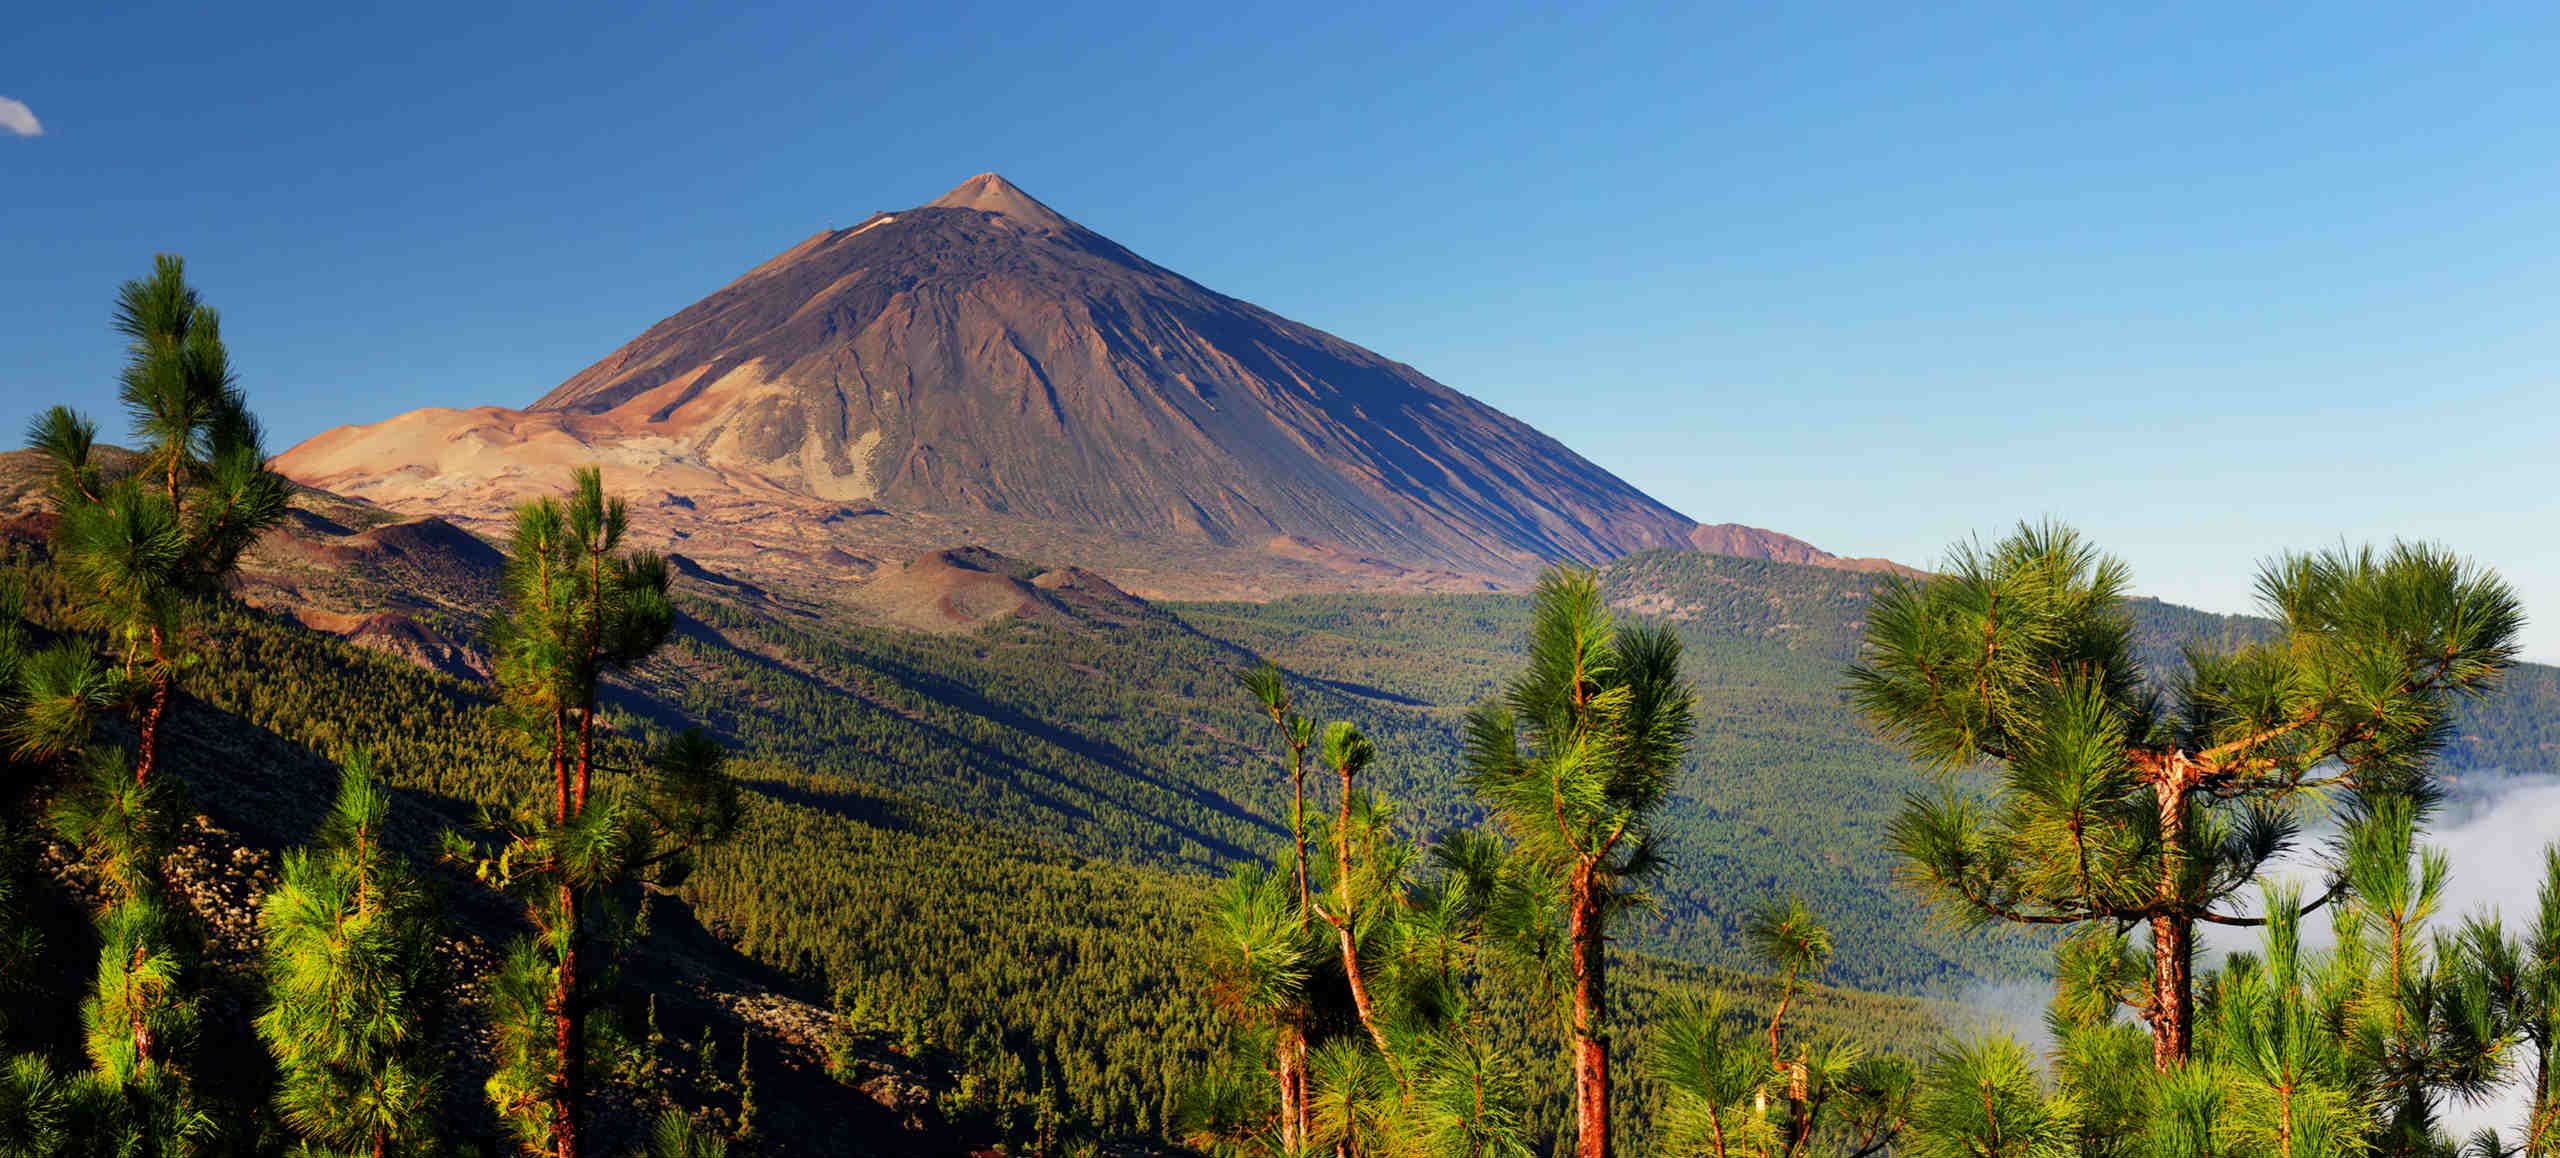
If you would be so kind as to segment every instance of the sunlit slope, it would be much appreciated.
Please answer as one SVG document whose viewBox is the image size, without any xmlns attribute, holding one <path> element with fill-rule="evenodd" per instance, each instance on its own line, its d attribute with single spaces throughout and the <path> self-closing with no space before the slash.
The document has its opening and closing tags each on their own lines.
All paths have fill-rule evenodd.
<svg viewBox="0 0 2560 1158">
<path fill-rule="evenodd" d="M 1655 884 L 1664 911 L 1631 943 L 1686 959 L 1744 965 L 1738 927 L 1750 904 L 1774 894 L 1799 893 L 1834 922 L 1841 948 L 1831 976 L 1842 983 L 1896 991 L 1944 992 L 1977 976 L 2039 971 L 2043 964 L 2040 943 L 1997 931 L 1951 936 L 1936 930 L 1893 881 L 1885 829 L 1905 794 L 1936 782 L 1865 729 L 1845 700 L 1842 673 L 1862 639 L 1864 610 L 1884 580 L 1843 571 L 1677 551 L 1632 555 L 1604 571 L 1610 597 L 1622 615 L 1660 618 L 1680 634 L 1700 700 L 1698 744 L 1661 829 L 1673 868 Z M 1185 621 L 1352 696 L 1358 713 L 1409 720 L 1429 742 L 1395 755 L 1405 782 L 1434 815 L 1459 798 L 1454 709 L 1495 692 L 1517 664 L 1528 602 L 1516 596 L 1359 596 L 1182 606 Z M 2459 782 L 2560 768 L 2560 670 L 2524 664 L 2497 695 L 2466 706 L 2444 770 Z M 2209 614 L 2148 599 L 2130 605 L 2148 664 L 2172 672 L 2183 641 L 2264 633 L 2265 621 Z"/>
</svg>

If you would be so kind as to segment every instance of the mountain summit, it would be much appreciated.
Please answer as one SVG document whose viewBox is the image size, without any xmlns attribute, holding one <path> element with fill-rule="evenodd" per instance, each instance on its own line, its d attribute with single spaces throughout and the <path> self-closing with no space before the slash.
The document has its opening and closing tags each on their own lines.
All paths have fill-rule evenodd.
<svg viewBox="0 0 2560 1158">
<path fill-rule="evenodd" d="M 1435 575 L 1517 582 L 1551 559 L 1597 562 L 1640 549 L 1685 544 L 1693 523 L 1525 424 L 1367 349 L 1200 286 L 1075 223 L 991 172 L 925 205 L 815 234 L 656 325 L 523 409 L 433 410 L 325 433 L 281 456 L 278 467 L 305 483 L 419 512 L 493 520 L 514 497 L 550 489 L 578 463 L 603 463 L 610 484 L 674 511 L 689 555 L 719 557 L 752 574 L 779 549 L 811 568 L 842 565 L 858 573 L 892 556 L 974 540 L 1022 557 L 1085 565 L 1145 592 L 1204 590 L 1184 573 L 1277 571 L 1346 577 L 1361 585 L 1443 585 Z M 1206 586 L 1250 594 L 1251 581 Z"/>
<path fill-rule="evenodd" d="M 1001 214 L 1046 229 L 1062 231 L 1080 228 L 996 173 L 989 172 L 976 175 L 923 207 L 968 209 Z"/>
</svg>

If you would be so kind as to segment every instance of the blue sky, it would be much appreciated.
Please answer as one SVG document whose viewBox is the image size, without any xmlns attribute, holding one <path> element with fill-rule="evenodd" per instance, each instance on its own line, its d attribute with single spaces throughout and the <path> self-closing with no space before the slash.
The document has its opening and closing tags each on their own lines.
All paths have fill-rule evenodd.
<svg viewBox="0 0 2560 1158">
<path fill-rule="evenodd" d="M 2443 541 L 2508 574 L 2539 612 L 2530 651 L 2560 659 L 2560 453 L 2560 8 L 2198 5 L 2088 14 L 2068 5 L 1617 8 L 1602 14 L 1442 5 L 1324 14 L 1305 7 L 783 4 L 730 15 L 697 4 L 566 9 L 129 6 L 111 15 L 53 3 L 7 17 L 0 86 L 43 130 L 0 107 L 0 427 L 60 398 L 108 410 L 110 293 L 160 250 L 180 251 L 225 317 L 236 360 L 280 447 L 325 428 L 428 405 L 523 404 L 650 324 L 816 229 L 927 200 L 976 171 L 998 170 L 1065 213 L 1198 280 L 1370 346 L 1524 418 L 1693 517 L 1770 526 L 1840 552 L 1927 562 L 1953 540 L 2047 514 L 2070 520 L 2131 561 L 2145 590 L 2218 610 L 2242 610 L 2255 562 L 2279 550 L 2407 536 Z"/>
</svg>

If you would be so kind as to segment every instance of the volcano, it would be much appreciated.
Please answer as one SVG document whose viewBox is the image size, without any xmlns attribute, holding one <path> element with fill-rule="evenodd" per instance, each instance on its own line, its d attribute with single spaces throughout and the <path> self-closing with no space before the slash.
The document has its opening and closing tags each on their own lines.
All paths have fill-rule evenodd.
<svg viewBox="0 0 2560 1158">
<path fill-rule="evenodd" d="M 1279 585 L 1450 588 L 1512 585 L 1552 560 L 1594 563 L 1645 548 L 1686 545 L 1696 524 L 1529 426 L 1389 358 L 1195 283 L 1091 231 L 990 172 L 925 205 L 811 235 L 573 376 L 524 409 L 429 410 L 318 435 L 277 460 L 298 481 L 417 513 L 493 522 L 515 498 L 558 488 L 571 466 L 601 463 L 611 487 L 662 509 L 687 554 L 720 556 L 747 573 L 782 565 L 816 579 L 837 563 L 849 579 L 924 549 L 978 541 L 1021 556 L 1087 566 L 1146 593 L 1252 594 L 1258 571 L 1283 577 Z"/>
</svg>

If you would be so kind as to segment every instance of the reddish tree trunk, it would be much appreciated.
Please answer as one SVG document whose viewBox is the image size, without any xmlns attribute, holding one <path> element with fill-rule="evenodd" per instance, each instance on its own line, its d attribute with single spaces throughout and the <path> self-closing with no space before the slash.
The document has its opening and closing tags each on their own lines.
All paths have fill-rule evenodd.
<svg viewBox="0 0 2560 1158">
<path fill-rule="evenodd" d="M 564 879 L 559 891 L 563 937 L 560 966 L 555 986 L 555 1030 L 560 1069 L 557 1078 L 558 1099 L 555 1109 L 556 1158 L 577 1158 L 583 1045 L 579 1011 L 575 994 L 577 959 L 577 910 L 575 892 Z"/>
<path fill-rule="evenodd" d="M 2190 970 L 2192 926 L 2186 919 L 2164 916 L 2151 919 L 2155 959 L 2155 980 L 2150 1017 L 2154 1038 L 2154 1067 L 2165 1072 L 2186 1061 L 2189 1055 L 2189 1029 L 2191 1017 L 2191 985 Z"/>
<path fill-rule="evenodd" d="M 581 706 L 575 803 L 582 812 L 588 797 L 590 770 L 592 762 L 592 731 L 597 699 L 594 678 L 600 645 L 601 615 L 600 611 L 590 619 L 583 641 L 585 692 Z M 589 601 L 600 605 L 603 598 L 603 552 L 592 551 Z"/>
<path fill-rule="evenodd" d="M 1605 1010 L 1605 933 L 1588 866 L 1578 868 L 1571 884 L 1570 942 L 1573 987 L 1574 1055 L 1579 1158 L 1606 1158 L 1610 1155 L 1608 1039 L 1600 1024 Z"/>
<path fill-rule="evenodd" d="M 566 825 L 571 815 L 570 783 L 567 761 L 564 713 L 556 707 L 554 713 L 554 735 L 551 760 L 555 776 L 555 825 Z"/>
<path fill-rule="evenodd" d="M 1295 1042 L 1295 1082 L 1297 1109 L 1297 1130 L 1302 1146 L 1312 1135 L 1313 1104 L 1309 1088 L 1309 1070 L 1310 1048 L 1304 1028 L 1300 1027 Z"/>
<path fill-rule="evenodd" d="M 1791 969 L 1782 989 L 1782 994 L 1773 1014 L 1767 1034 L 1770 1060 L 1773 1070 L 1780 1065 L 1780 1044 L 1782 1023 L 1794 996 L 1795 974 Z"/>
<path fill-rule="evenodd" d="M 592 728 L 595 704 L 591 697 L 582 708 L 574 801 L 575 807 L 582 812 L 587 801 L 592 760 L 593 741 Z"/>
<path fill-rule="evenodd" d="M 1295 842 L 1295 881 L 1302 924 L 1311 907 L 1311 893 L 1308 866 L 1308 848 L 1305 819 L 1304 763 L 1304 751 L 1294 751 L 1293 756 L 1292 781 L 1293 785 L 1293 838 Z"/>
<path fill-rule="evenodd" d="M 1279 1045 L 1279 1075 L 1281 1090 L 1281 1139 L 1283 1152 L 1292 1155 L 1299 1153 L 1304 1139 L 1307 1113 L 1304 1091 L 1305 1042 L 1303 1028 L 1293 1023 L 1283 1028 Z"/>
<path fill-rule="evenodd" d="M 564 945 L 560 985 L 561 1013 L 557 1030 L 560 1036 L 564 1094 L 561 1109 L 566 1141 L 559 1151 L 558 1158 L 576 1158 L 575 1130 L 581 1096 L 583 1057 L 582 1012 L 575 989 L 579 927 L 574 889 L 564 880 L 560 891 L 567 933 Z M 588 798 L 592 758 L 593 698 L 581 707 L 574 791 L 570 795 L 570 815 L 582 815 Z"/>
<path fill-rule="evenodd" d="M 1338 938 L 1356 1015 L 1383 1058 L 1394 1064 L 1394 1054 L 1376 1016 L 1363 969 L 1358 959 L 1356 938 L 1350 921 L 1347 917 L 1337 925 Z"/>
<path fill-rule="evenodd" d="M 1341 792 L 1337 831 L 1337 882 L 1340 908 L 1335 923 L 1348 984 L 1357 1017 L 1384 1059 L 1395 1066 L 1394 1054 L 1377 1018 L 1358 953 L 1354 926 L 1350 868 L 1350 811 L 1351 773 L 1346 769 L 1340 769 Z"/>
<path fill-rule="evenodd" d="M 2192 953 L 2193 919 L 2183 912 L 2182 866 L 2186 800 L 2195 782 L 2195 769 L 2182 757 L 2173 755 L 2154 769 L 2154 786 L 2162 844 L 2162 865 L 2158 903 L 2163 911 L 2150 920 L 2154 955 L 2154 984 L 2147 1016 L 2153 1032 L 2155 1069 L 2164 1072 L 2184 1063 L 2189 1057 L 2192 1008 L 2190 968 Z"/>
<path fill-rule="evenodd" d="M 156 755 L 163 732 L 163 724 L 171 693 L 171 680 L 165 675 L 155 678 L 152 695 L 143 717 L 138 743 L 138 751 L 134 781 L 137 785 L 146 783 L 156 764 Z"/>
<path fill-rule="evenodd" d="M 1306 1100 L 1305 1081 L 1307 1046 L 1304 1024 L 1293 1017 L 1281 1044 L 1282 1084 L 1283 1148 L 1288 1154 L 1298 1154 L 1307 1133 L 1311 1109 Z M 1308 846 L 1305 821 L 1304 752 L 1293 743 L 1293 838 L 1295 842 L 1295 877 L 1300 925 L 1303 929 L 1312 916 Z"/>
<path fill-rule="evenodd" d="M 138 1064 L 147 1068 L 154 1058 L 154 1042 L 146 1022 L 144 1013 L 138 1006 L 129 1026 L 135 1041 Z M 125 966 L 129 992 L 131 975 L 139 965 L 143 950 L 138 944 L 129 956 Z"/>
<path fill-rule="evenodd" d="M 1607 1049 L 1604 1041 L 1584 1037 L 1576 1042 L 1578 1143 L 1576 1153 L 1581 1158 L 1607 1158 L 1611 1153 L 1607 1124 L 1609 1102 Z"/>
<path fill-rule="evenodd" d="M 557 897 L 560 938 L 560 963 L 553 996 L 555 1044 L 558 1068 L 553 1084 L 558 1096 L 554 1108 L 555 1158 L 578 1158 L 578 1128 L 583 1040 L 575 994 L 577 965 L 578 919 L 577 897 L 564 864 L 556 864 L 554 870 L 560 874 Z M 555 822 L 564 827 L 573 816 L 564 714 L 555 708 L 552 759 L 555 777 Z"/>
<path fill-rule="evenodd" d="M 156 754 L 163 731 L 163 724 L 172 689 L 172 679 L 168 672 L 168 640 L 163 628 L 155 623 L 151 631 L 152 654 L 158 674 L 154 675 L 152 697 L 141 724 L 135 778 L 136 785 L 146 783 L 156 764 Z"/>
</svg>

